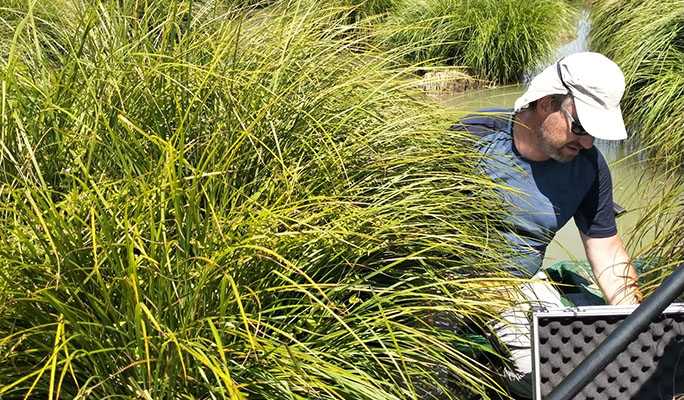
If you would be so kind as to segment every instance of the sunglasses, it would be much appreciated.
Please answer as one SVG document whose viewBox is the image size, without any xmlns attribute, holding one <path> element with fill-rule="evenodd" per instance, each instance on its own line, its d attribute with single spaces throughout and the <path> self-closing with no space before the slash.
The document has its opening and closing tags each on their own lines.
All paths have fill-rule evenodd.
<svg viewBox="0 0 684 400">
<path fill-rule="evenodd" d="M 571 122 L 571 130 L 575 135 L 580 136 L 589 135 L 589 134 L 583 127 L 580 122 L 575 120 L 568 111 L 562 104 L 561 108 Z"/>
</svg>

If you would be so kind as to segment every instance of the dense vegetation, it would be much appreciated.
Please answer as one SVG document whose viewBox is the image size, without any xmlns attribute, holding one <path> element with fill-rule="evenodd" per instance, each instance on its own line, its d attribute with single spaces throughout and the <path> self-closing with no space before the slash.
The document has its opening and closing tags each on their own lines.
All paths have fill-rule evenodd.
<svg viewBox="0 0 684 400">
<path fill-rule="evenodd" d="M 573 9 L 563 0 L 528 1 L 524 0 L 480 0 L 460 1 L 438 0 L 436 1 L 406 2 L 388 18 L 385 45 L 390 48 L 398 47 L 409 59 L 429 65 L 465 65 L 469 72 L 477 77 L 497 82 L 519 82 L 525 73 L 547 62 L 554 49 L 572 32 Z"/>
<path fill-rule="evenodd" d="M 681 164 L 684 160 L 684 66 L 684 15 L 681 2 L 676 0 L 613 0 L 596 2 L 592 9 L 592 26 L 590 38 L 591 47 L 613 59 L 624 70 L 627 88 L 622 104 L 625 120 L 641 144 L 649 148 L 649 153 L 657 156 L 659 163 Z"/>
<path fill-rule="evenodd" d="M 399 399 L 458 387 L 452 396 L 498 390 L 489 368 L 476 356 L 489 351 L 467 333 L 509 302 L 498 288 L 506 281 L 495 269 L 504 255 L 496 228 L 500 217 L 492 183 L 472 168 L 478 159 L 467 138 L 444 130 L 452 118 L 413 92 L 412 69 L 390 55 L 368 48 L 371 41 L 335 9 L 299 1 L 247 9 L 208 2 L 161 1 L 65 1 L 14 2 L 0 10 L 3 29 L 0 74 L 2 81 L 0 183 L 0 396 L 4 399 L 112 398 Z"/>
<path fill-rule="evenodd" d="M 415 73 L 427 65 L 467 63 L 473 73 L 499 82 L 514 79 L 548 55 L 553 39 L 567 28 L 565 5 L 556 2 L 478 1 L 463 10 L 450 1 L 421 2 L 412 6 L 430 17 L 420 19 L 404 1 L 174 1 L 7 0 L 0 9 L 0 145 L 0 398 L 49 398 L 413 399 L 440 392 L 447 398 L 487 397 L 499 391 L 489 361 L 497 357 L 472 334 L 509 302 L 499 288 L 509 279 L 495 269 L 506 255 L 499 243 L 500 207 L 493 194 L 497 187 L 473 169 L 478 157 L 467 138 L 443 130 L 455 117 L 416 94 Z"/>
<path fill-rule="evenodd" d="M 445 67 L 459 67 L 476 79 L 497 83 L 518 82 L 530 71 L 549 62 L 555 48 L 573 34 L 572 22 L 578 17 L 578 6 L 566 0 L 428 0 L 329 0 L 325 5 L 337 8 L 346 20 L 357 24 L 355 28 L 365 30 L 375 46 L 386 51 L 394 51 L 403 58 L 415 63 L 419 63 L 426 69 Z M 273 0 L 257 1 L 252 0 L 248 2 L 263 5 L 273 3 Z M 319 0 L 306 0 L 310 4 Z"/>
<path fill-rule="evenodd" d="M 684 15 L 681 1 L 672 0 L 658 1 L 652 0 L 613 0 L 595 2 L 592 7 L 592 28 L 590 34 L 590 45 L 593 50 L 601 52 L 612 58 L 624 71 L 627 86 L 622 105 L 623 115 L 637 149 L 646 155 L 646 164 L 650 166 L 649 177 L 641 181 L 642 186 L 659 185 L 667 181 L 672 189 L 660 193 L 642 213 L 643 217 L 635 227 L 634 236 L 636 240 L 650 234 L 655 239 L 638 256 L 660 261 L 660 267 L 644 278 L 648 283 L 647 291 L 658 287 L 663 278 L 668 275 L 672 268 L 684 262 L 684 212 L 682 208 L 683 182 L 681 165 L 684 160 L 684 57 Z"/>
</svg>

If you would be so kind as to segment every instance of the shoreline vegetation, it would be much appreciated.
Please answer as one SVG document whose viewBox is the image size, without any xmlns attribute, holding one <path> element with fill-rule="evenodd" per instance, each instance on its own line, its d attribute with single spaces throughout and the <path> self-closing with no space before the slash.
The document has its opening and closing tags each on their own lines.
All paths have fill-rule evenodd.
<svg viewBox="0 0 684 400">
<path fill-rule="evenodd" d="M 625 72 L 626 91 L 621 105 L 626 125 L 631 132 L 632 142 L 639 143 L 639 151 L 646 163 L 663 176 L 641 184 L 657 186 L 662 181 L 675 181 L 650 206 L 640 212 L 642 216 L 634 228 L 634 238 L 637 242 L 649 233 L 656 239 L 646 247 L 633 256 L 659 261 L 659 266 L 643 276 L 645 283 L 645 293 L 649 293 L 660 285 L 673 269 L 684 261 L 684 208 L 682 203 L 684 180 L 682 166 L 684 162 L 684 68 L 684 10 L 681 2 L 672 0 L 660 1 L 612 0 L 595 2 L 591 5 L 592 27 L 589 38 L 591 49 L 605 54 L 613 59 Z"/>
<path fill-rule="evenodd" d="M 399 48 L 403 52 L 402 56 L 413 62 L 424 63 L 428 66 L 465 66 L 470 75 L 479 80 L 485 79 L 494 83 L 508 83 L 520 81 L 525 73 L 544 64 L 562 39 L 573 32 L 572 22 L 578 12 L 564 0 L 546 0 L 533 2 L 516 0 L 472 0 L 468 1 L 446 1 L 406 2 L 387 17 L 385 24 L 390 32 L 385 32 L 384 25 L 380 31 L 383 46 L 389 50 Z"/>
<path fill-rule="evenodd" d="M 670 0 L 662 1 L 613 0 L 596 2 L 592 6 L 592 26 L 589 39 L 591 48 L 613 59 L 625 72 L 626 90 L 622 103 L 623 114 L 626 123 L 638 137 L 640 143 L 653 158 L 657 158 L 659 163 L 672 166 L 680 166 L 684 160 L 684 76 L 684 16 L 681 2 Z"/>
<path fill-rule="evenodd" d="M 445 130 L 460 113 L 438 107 L 422 93 L 421 83 L 441 80 L 440 73 L 464 74 L 463 82 L 509 82 L 546 58 L 573 17 L 567 2 L 506 0 L 455 2 L 274 0 L 270 1 L 84 0 L 35 1 L 7 0 L 0 9 L 0 144 L 0 398 L 93 399 L 111 398 L 168 399 L 414 399 L 419 398 L 488 399 L 507 398 L 497 379 L 497 367 L 506 361 L 482 339 L 501 310 L 512 305 L 505 289 L 518 282 L 499 267 L 509 258 L 500 232 L 506 218 L 496 195 L 499 187 L 475 168 L 481 155 L 472 148 L 472 138 Z"/>
</svg>

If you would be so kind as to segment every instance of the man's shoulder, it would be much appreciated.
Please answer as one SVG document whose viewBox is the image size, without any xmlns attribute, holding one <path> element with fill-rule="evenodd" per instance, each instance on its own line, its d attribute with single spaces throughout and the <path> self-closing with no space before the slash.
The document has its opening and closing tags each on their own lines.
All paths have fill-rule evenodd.
<svg viewBox="0 0 684 400">
<path fill-rule="evenodd" d="M 514 114 L 512 109 L 500 108 L 487 108 L 478 110 L 474 113 L 466 115 L 450 127 L 448 129 L 452 131 L 466 132 L 476 136 L 483 137 L 499 132 L 510 130 L 510 123 L 512 115 Z"/>
</svg>

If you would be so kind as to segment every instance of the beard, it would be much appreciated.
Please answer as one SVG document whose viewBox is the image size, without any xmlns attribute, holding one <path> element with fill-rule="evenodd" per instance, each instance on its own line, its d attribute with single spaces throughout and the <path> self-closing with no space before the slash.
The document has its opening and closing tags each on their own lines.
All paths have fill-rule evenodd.
<svg viewBox="0 0 684 400">
<path fill-rule="evenodd" d="M 579 152 L 571 151 L 570 146 L 580 149 L 582 148 L 579 142 L 562 143 L 554 139 L 543 125 L 539 129 L 537 135 L 541 149 L 552 159 L 559 162 L 564 163 L 570 162 Z M 563 153 L 563 149 L 571 153 Z"/>
</svg>

